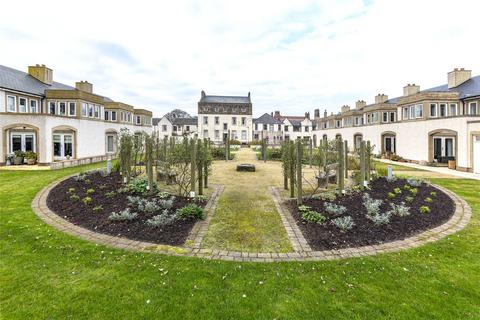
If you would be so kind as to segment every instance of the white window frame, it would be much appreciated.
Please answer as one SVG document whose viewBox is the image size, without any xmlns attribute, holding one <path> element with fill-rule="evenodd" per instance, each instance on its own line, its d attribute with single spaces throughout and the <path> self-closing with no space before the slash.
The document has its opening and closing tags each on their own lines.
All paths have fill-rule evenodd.
<svg viewBox="0 0 480 320">
<path fill-rule="evenodd" d="M 110 114 L 111 112 L 110 117 L 110 121 L 112 122 L 116 122 L 117 120 L 117 112 L 115 111 L 111 111 Z"/>
<path fill-rule="evenodd" d="M 66 135 L 71 137 L 72 151 L 71 159 L 73 159 L 75 154 L 75 135 L 72 133 L 55 133 L 55 131 L 52 135 L 52 151 L 54 159 L 55 160 L 59 160 L 66 159 L 65 150 L 65 139 Z M 60 136 L 60 144 L 61 150 L 60 148 L 61 155 L 59 156 L 54 155 L 54 141 L 53 137 L 56 135 Z"/>
<path fill-rule="evenodd" d="M 94 118 L 98 118 L 97 119 L 101 117 L 100 114 L 100 107 L 99 105 L 95 105 L 94 108 Z"/>
<path fill-rule="evenodd" d="M 397 115 L 396 117 L 396 112 L 389 112 L 388 116 L 389 118 L 389 122 L 396 122 Z M 392 117 L 393 114 L 393 119 Z"/>
<path fill-rule="evenodd" d="M 404 120 L 408 120 L 409 118 L 409 107 L 403 107 L 403 111 L 402 118 Z"/>
<path fill-rule="evenodd" d="M 88 116 L 89 118 L 93 118 L 94 116 L 94 105 L 92 104 L 88 104 Z"/>
<path fill-rule="evenodd" d="M 389 121 L 389 113 L 387 112 L 382 112 L 382 123 L 388 123 Z"/>
<path fill-rule="evenodd" d="M 28 99 L 23 97 L 18 97 L 18 112 L 21 113 L 27 113 L 28 111 L 28 107 L 27 102 L 28 104 Z M 24 101 L 23 107 L 24 105 L 24 111 L 21 110 L 21 101 Z"/>
<path fill-rule="evenodd" d="M 203 123 L 204 125 L 208 125 L 208 116 L 204 116 L 203 119 Z"/>
<path fill-rule="evenodd" d="M 242 117 L 241 120 L 241 125 L 244 126 L 245 126 L 247 121 L 246 122 L 246 117 Z"/>
<path fill-rule="evenodd" d="M 449 111 L 448 109 L 449 115 L 450 116 L 457 116 L 458 114 L 458 104 L 456 103 L 450 103 L 449 106 Z M 453 115 L 452 112 L 452 107 L 454 107 L 455 112 Z"/>
<path fill-rule="evenodd" d="M 474 102 L 469 102 L 468 107 L 468 114 L 471 115 L 477 115 L 478 113 L 478 106 L 477 102 L 473 101 Z M 472 113 L 472 106 L 475 106 L 475 113 Z"/>
<path fill-rule="evenodd" d="M 81 111 L 81 115 L 84 117 L 88 117 L 88 104 L 84 102 L 82 102 Z"/>
<path fill-rule="evenodd" d="M 34 99 L 29 99 L 28 110 L 29 113 L 38 113 L 38 100 Z M 34 110 L 36 111 L 32 111 L 32 102 L 36 103 L 35 104 Z"/>
<path fill-rule="evenodd" d="M 429 106 L 429 117 L 432 118 L 437 118 L 438 116 L 438 104 L 436 103 L 430 103 Z M 435 115 L 432 115 L 432 107 L 434 106 L 435 108 L 433 110 L 435 110 Z"/>
<path fill-rule="evenodd" d="M 248 140 L 247 139 L 247 132 L 246 130 L 242 130 L 241 133 L 241 137 L 242 141 Z"/>
<path fill-rule="evenodd" d="M 10 112 L 17 112 L 17 97 L 12 95 L 7 95 L 7 111 Z M 13 98 L 13 109 L 8 108 L 12 105 L 9 104 L 9 99 L 12 98 Z"/>
<path fill-rule="evenodd" d="M 448 116 L 447 103 L 439 103 L 438 108 L 438 117 L 446 117 Z M 441 112 L 442 110 L 442 106 L 444 106 L 444 113 L 443 116 Z"/>
<path fill-rule="evenodd" d="M 137 114 L 135 121 L 137 125 L 141 125 L 141 116 L 138 116 Z"/>
<path fill-rule="evenodd" d="M 67 103 L 64 101 L 58 101 L 57 103 L 57 107 L 58 115 L 65 116 L 67 115 Z M 62 114 L 60 105 L 63 104 L 64 106 L 64 111 Z"/>
<path fill-rule="evenodd" d="M 20 132 L 12 131 L 13 132 L 9 132 L 10 136 L 9 143 L 10 141 L 9 150 L 12 154 L 13 152 L 13 135 L 17 135 L 21 136 L 21 149 L 24 153 L 26 150 L 26 136 L 28 135 L 32 135 L 33 137 L 33 143 L 32 145 L 33 149 L 32 151 L 36 153 L 37 152 L 36 147 L 36 133 L 33 131 L 24 132 Z"/>
<path fill-rule="evenodd" d="M 414 106 L 415 117 L 416 119 L 424 117 L 423 116 L 423 106 L 422 104 L 418 104 Z"/>
<path fill-rule="evenodd" d="M 116 152 L 116 148 L 115 137 L 116 135 L 112 133 L 108 133 L 110 134 L 106 134 L 106 153 L 108 154 L 112 154 Z M 109 150 L 108 140 L 110 136 L 111 137 L 113 141 L 112 142 L 112 150 Z"/>
<path fill-rule="evenodd" d="M 57 113 L 57 105 L 55 101 L 49 101 L 48 104 L 48 114 L 51 115 L 56 115 Z M 51 113 L 51 109 L 52 105 L 54 108 L 54 113 Z"/>
</svg>

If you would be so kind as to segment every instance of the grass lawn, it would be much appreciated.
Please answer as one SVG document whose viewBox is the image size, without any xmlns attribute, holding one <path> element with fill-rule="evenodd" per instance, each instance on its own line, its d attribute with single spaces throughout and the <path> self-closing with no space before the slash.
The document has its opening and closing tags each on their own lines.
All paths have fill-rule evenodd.
<svg viewBox="0 0 480 320">
<path fill-rule="evenodd" d="M 19 172 L 0 171 L 0 314 L 3 319 L 237 319 L 480 319 L 480 311 L 480 187 L 478 181 L 457 179 L 453 180 L 439 179 L 432 182 L 445 186 L 466 199 L 473 208 L 472 222 L 462 231 L 432 244 L 402 252 L 376 256 L 324 262 L 280 263 L 261 264 L 203 260 L 124 251 L 100 246 L 69 236 L 46 225 L 35 216 L 30 207 L 32 199 L 39 190 L 51 181 L 80 169 L 71 168 L 57 171 Z"/>
<path fill-rule="evenodd" d="M 276 172 L 277 167 L 258 161 L 254 152 L 248 148 L 237 151 L 235 159 L 228 162 L 222 161 L 214 162 L 212 184 L 220 184 L 226 186 L 219 199 L 217 209 L 204 239 L 203 246 L 209 248 L 237 251 L 262 252 L 290 252 L 292 248 L 280 218 L 268 189 Z M 256 172 L 236 172 L 236 165 L 241 163 L 252 163 L 256 165 Z"/>
</svg>

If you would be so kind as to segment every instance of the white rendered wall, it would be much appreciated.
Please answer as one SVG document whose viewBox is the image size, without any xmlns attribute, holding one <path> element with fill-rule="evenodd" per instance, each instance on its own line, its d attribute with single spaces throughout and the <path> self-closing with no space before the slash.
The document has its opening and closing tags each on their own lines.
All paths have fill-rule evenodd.
<svg viewBox="0 0 480 320">
<path fill-rule="evenodd" d="M 253 124 L 251 115 L 242 115 L 208 114 L 198 114 L 198 134 L 200 138 L 210 138 L 210 140 L 218 143 L 223 141 L 223 133 L 225 132 L 236 130 L 237 132 L 238 140 L 245 143 L 252 141 L 252 134 Z M 237 124 L 232 126 L 232 120 L 233 116 L 237 118 Z M 245 125 L 241 125 L 241 121 L 242 117 L 246 117 L 246 121 Z M 219 130 L 219 138 L 215 140 L 215 130 Z M 242 130 L 246 130 L 246 139 L 242 139 Z M 204 116 L 208 117 L 208 123 L 206 126 L 204 123 Z M 215 117 L 219 117 L 219 123 L 217 126 L 215 123 Z M 223 130 L 223 124 L 227 122 L 227 130 Z M 208 130 L 208 137 L 204 136 L 204 130 Z"/>
</svg>

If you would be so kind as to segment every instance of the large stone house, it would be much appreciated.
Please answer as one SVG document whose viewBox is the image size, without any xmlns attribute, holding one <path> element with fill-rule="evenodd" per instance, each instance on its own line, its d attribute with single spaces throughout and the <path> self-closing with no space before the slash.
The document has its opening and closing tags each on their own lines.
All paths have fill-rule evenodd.
<svg viewBox="0 0 480 320">
<path fill-rule="evenodd" d="M 362 100 L 356 102 L 356 106 L 352 109 L 345 105 L 338 114 L 319 116 L 318 110 L 315 111 L 316 133 L 316 139 L 326 139 L 341 138 L 347 141 L 352 150 L 357 147 L 362 140 L 370 140 L 374 147 L 374 152 L 378 154 L 396 154 L 408 160 L 421 163 L 431 163 L 444 166 L 450 160 L 455 160 L 457 170 L 480 173 L 480 76 L 471 77 L 471 70 L 456 69 L 448 73 L 447 83 L 430 89 L 420 90 L 420 86 L 413 84 L 409 84 L 404 87 L 402 96 L 390 99 L 384 94 L 378 94 L 375 98 L 374 103 L 368 104 Z"/>
<path fill-rule="evenodd" d="M 173 136 L 174 137 L 192 136 L 197 134 L 198 128 L 198 118 L 190 116 L 187 112 L 178 109 L 174 109 L 174 110 L 166 114 L 161 118 L 153 118 L 153 128 L 156 133 L 160 138 Z"/>
<path fill-rule="evenodd" d="M 132 133 L 144 131 L 150 133 L 152 129 L 151 122 L 152 114 L 149 110 L 138 109 L 126 104 L 114 101 L 106 97 L 93 92 L 93 87 L 91 83 L 84 81 L 77 82 L 74 87 L 53 81 L 53 70 L 43 65 L 29 66 L 27 73 L 4 66 L 0 66 L 0 165 L 5 165 L 7 155 L 19 150 L 37 152 L 39 165 L 49 165 L 54 168 L 98 161 L 105 159 L 108 155 L 116 152 L 117 136 L 122 128 L 126 128 Z"/>
<path fill-rule="evenodd" d="M 243 145 L 251 141 L 252 125 L 253 127 L 252 117 L 252 105 L 250 93 L 246 96 L 221 96 L 207 95 L 202 90 L 200 100 L 198 103 L 198 133 L 200 138 L 208 138 L 215 143 L 221 143 L 226 139 L 229 131 L 231 139 L 240 141 Z"/>
<path fill-rule="evenodd" d="M 253 119 L 253 141 L 261 141 L 263 137 L 269 145 L 277 145 L 281 143 L 284 139 L 283 130 L 283 126 L 282 121 L 274 118 L 272 114 L 265 113 L 258 118 Z"/>
</svg>

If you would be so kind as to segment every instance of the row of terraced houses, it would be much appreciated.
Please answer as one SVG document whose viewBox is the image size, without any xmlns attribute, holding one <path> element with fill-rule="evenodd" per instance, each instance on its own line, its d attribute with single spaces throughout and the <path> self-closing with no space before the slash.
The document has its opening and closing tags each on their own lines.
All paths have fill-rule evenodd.
<svg viewBox="0 0 480 320">
<path fill-rule="evenodd" d="M 230 132 L 231 138 L 246 144 L 252 141 L 266 139 L 270 145 L 279 145 L 282 141 L 300 138 L 311 139 L 314 145 L 318 145 L 321 139 L 341 138 L 348 141 L 350 151 L 354 151 L 362 140 L 369 140 L 375 147 L 375 154 L 396 154 L 410 161 L 442 165 L 450 160 L 455 160 L 457 170 L 480 172 L 480 76 L 471 77 L 471 70 L 456 69 L 448 73 L 446 84 L 424 90 L 414 84 L 406 84 L 401 97 L 390 98 L 384 94 L 378 94 L 370 105 L 362 100 L 356 102 L 355 107 L 343 106 L 340 112 L 328 115 L 325 110 L 322 117 L 319 109 L 315 109 L 313 118 L 308 111 L 302 116 L 288 116 L 276 111 L 253 119 L 253 105 L 250 93 L 245 96 L 228 96 L 208 95 L 202 90 L 198 106 L 198 117 L 193 117 L 177 112 L 171 112 L 161 118 L 152 118 L 152 113 L 111 99 L 93 92 L 93 85 L 86 81 L 78 81 L 74 87 L 53 81 L 53 71 L 42 64 L 29 67 L 27 73 L 0 65 L 0 166 L 5 164 L 7 155 L 18 150 L 37 152 L 40 164 L 60 167 L 101 160 L 116 153 L 117 137 L 122 127 L 134 132 L 155 132 L 160 136 L 181 136 L 192 133 L 202 138 L 208 138 L 215 143 L 222 143 Z"/>
<path fill-rule="evenodd" d="M 54 81 L 53 70 L 43 65 L 28 66 L 28 73 L 0 65 L 0 165 L 5 165 L 8 154 L 18 151 L 32 151 L 37 153 L 39 165 L 49 165 L 53 168 L 68 166 L 105 160 L 107 156 L 115 154 L 117 143 L 117 137 L 121 129 L 125 128 L 134 133 L 143 131 L 148 133 L 152 132 L 152 114 L 149 110 L 135 108 L 130 105 L 116 101 L 93 92 L 93 85 L 86 81 L 77 81 L 74 87 Z"/>
</svg>

